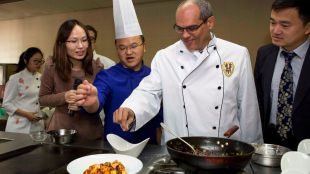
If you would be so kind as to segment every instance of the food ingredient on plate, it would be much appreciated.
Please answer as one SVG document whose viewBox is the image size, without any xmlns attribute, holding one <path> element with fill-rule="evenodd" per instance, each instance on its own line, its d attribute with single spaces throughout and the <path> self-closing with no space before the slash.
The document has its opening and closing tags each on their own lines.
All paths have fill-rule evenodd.
<svg viewBox="0 0 310 174">
<path fill-rule="evenodd" d="M 127 173 L 123 164 L 120 162 L 116 160 L 111 163 L 112 162 L 108 162 L 97 164 L 90 165 L 88 169 L 83 172 L 83 174 L 127 174 Z"/>
</svg>

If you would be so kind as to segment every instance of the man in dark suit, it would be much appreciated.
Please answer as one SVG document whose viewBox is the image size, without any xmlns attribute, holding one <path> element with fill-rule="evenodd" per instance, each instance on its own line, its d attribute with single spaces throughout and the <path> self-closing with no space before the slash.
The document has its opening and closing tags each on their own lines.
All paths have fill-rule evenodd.
<svg viewBox="0 0 310 174">
<path fill-rule="evenodd" d="M 309 35 L 310 31 L 310 11 L 309 0 L 275 0 L 271 7 L 270 30 L 272 44 L 262 46 L 257 53 L 256 63 L 254 72 L 263 130 L 265 143 L 269 143 L 283 145 L 295 150 L 299 142 L 303 139 L 310 138 L 310 47 L 310 39 Z"/>
</svg>

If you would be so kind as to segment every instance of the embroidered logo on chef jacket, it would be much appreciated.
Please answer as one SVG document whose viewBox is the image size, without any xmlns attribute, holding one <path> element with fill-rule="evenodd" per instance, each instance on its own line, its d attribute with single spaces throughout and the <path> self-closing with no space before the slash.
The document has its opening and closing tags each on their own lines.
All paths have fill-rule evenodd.
<svg viewBox="0 0 310 174">
<path fill-rule="evenodd" d="M 225 62 L 222 64 L 222 70 L 227 77 L 229 77 L 233 74 L 235 66 L 233 62 L 227 62 L 229 61 Z"/>
</svg>

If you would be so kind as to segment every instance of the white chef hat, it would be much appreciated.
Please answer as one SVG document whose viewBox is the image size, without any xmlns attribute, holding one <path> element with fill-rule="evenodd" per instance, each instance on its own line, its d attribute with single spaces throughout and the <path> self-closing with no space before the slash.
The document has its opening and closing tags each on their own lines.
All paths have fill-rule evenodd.
<svg viewBox="0 0 310 174">
<path fill-rule="evenodd" d="M 142 35 L 142 33 L 137 17 L 133 4 L 132 0 L 113 0 L 113 12 L 115 28 L 115 39 L 125 38 L 135 36 Z"/>
</svg>

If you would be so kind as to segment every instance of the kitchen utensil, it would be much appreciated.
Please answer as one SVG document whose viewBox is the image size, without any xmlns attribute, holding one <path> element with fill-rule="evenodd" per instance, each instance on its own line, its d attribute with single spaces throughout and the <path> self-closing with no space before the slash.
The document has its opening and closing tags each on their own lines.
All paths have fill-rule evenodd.
<svg viewBox="0 0 310 174">
<path fill-rule="evenodd" d="M 230 138 L 239 128 L 239 126 L 235 125 L 233 127 L 227 130 L 224 134 L 224 135 L 226 138 Z"/>
<path fill-rule="evenodd" d="M 204 169 L 219 169 L 223 168 L 242 169 L 246 166 L 251 159 L 252 155 L 255 150 L 253 146 L 247 143 L 231 139 L 214 137 L 182 137 L 185 141 L 198 148 L 198 149 L 202 149 L 202 153 L 193 154 L 191 149 L 177 138 L 169 140 L 166 144 L 168 152 L 173 160 L 178 163 L 185 164 Z"/>
<path fill-rule="evenodd" d="M 138 157 L 146 145 L 149 140 L 149 138 L 146 139 L 139 143 L 135 144 L 130 143 L 122 138 L 114 134 L 108 134 L 106 138 L 107 138 L 107 140 L 110 144 L 115 152 L 119 154 L 129 155 L 134 157 Z"/>
<path fill-rule="evenodd" d="M 64 144 L 71 143 L 73 141 L 74 137 L 77 133 L 77 131 L 72 129 L 60 129 L 56 130 L 48 131 L 47 133 L 51 135 L 51 140 L 53 143 L 60 144 Z"/>
<path fill-rule="evenodd" d="M 255 148 L 255 152 L 252 157 L 252 161 L 255 163 L 265 166 L 276 167 L 280 166 L 280 162 L 283 155 L 285 153 L 291 150 L 283 146 L 272 144 L 252 144 Z"/>
<path fill-rule="evenodd" d="M 162 122 L 160 124 L 162 128 L 163 126 L 164 130 L 165 130 L 180 140 L 189 147 L 190 147 L 193 153 L 196 154 L 196 151 L 194 147 L 190 144 L 180 137 L 173 131 L 169 128 L 168 127 L 167 125 Z"/>
<path fill-rule="evenodd" d="M 30 132 L 29 135 L 33 141 L 39 142 L 43 142 L 45 141 L 47 137 L 47 133 L 44 131 L 33 131 L 35 132 Z"/>
</svg>

